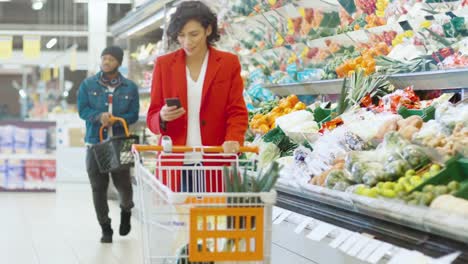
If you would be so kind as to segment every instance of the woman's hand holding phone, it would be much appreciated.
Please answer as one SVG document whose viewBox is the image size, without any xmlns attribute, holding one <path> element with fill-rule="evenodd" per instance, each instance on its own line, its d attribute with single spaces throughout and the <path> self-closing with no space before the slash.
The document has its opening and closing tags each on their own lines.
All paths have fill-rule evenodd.
<svg viewBox="0 0 468 264">
<path fill-rule="evenodd" d="M 164 105 L 160 111 L 160 115 L 161 119 L 165 122 L 169 122 L 177 119 L 184 115 L 186 112 L 184 108 L 180 106 L 180 102 L 174 104 L 174 100 L 166 100 L 166 104 Z M 171 104 L 171 106 L 168 105 Z"/>
</svg>

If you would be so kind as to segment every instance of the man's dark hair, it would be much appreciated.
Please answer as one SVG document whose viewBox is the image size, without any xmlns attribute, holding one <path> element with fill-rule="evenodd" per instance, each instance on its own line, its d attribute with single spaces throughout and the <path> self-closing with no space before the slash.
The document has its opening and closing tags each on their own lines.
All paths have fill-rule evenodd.
<svg viewBox="0 0 468 264">
<path fill-rule="evenodd" d="M 212 45 L 221 38 L 218 32 L 217 17 L 211 10 L 209 7 L 200 1 L 187 1 L 181 3 L 177 8 L 175 12 L 171 17 L 170 22 L 167 32 L 167 34 L 172 42 L 177 42 L 178 35 L 185 25 L 185 24 L 191 20 L 197 20 L 206 30 L 210 24 L 212 28 L 212 33 L 207 39 L 208 44 Z"/>
</svg>

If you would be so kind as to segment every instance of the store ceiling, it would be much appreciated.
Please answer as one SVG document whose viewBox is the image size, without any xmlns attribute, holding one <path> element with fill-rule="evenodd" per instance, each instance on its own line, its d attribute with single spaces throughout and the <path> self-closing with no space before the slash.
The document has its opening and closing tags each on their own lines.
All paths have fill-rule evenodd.
<svg viewBox="0 0 468 264">
<path fill-rule="evenodd" d="M 87 25 L 87 3 L 76 3 L 72 0 L 41 0 L 46 2 L 41 10 L 33 10 L 32 5 L 33 0 L 12 0 L 9 2 L 0 2 L 0 24 L 50 24 L 73 25 Z M 131 8 L 131 4 L 109 4 L 109 9 L 108 24 L 110 25 L 121 19 Z"/>
<path fill-rule="evenodd" d="M 72 0 L 46 0 L 41 10 L 33 10 L 32 5 L 33 0 L 12 0 L 8 2 L 0 2 L 0 31 L 7 32 L 23 31 L 36 32 L 39 36 L 49 31 L 55 31 L 59 34 L 56 36 L 42 36 L 41 41 L 44 50 L 47 42 L 52 38 L 57 38 L 57 43 L 51 50 L 62 50 L 67 48 L 74 44 L 78 44 L 78 49 L 83 50 L 87 50 L 87 36 L 71 37 L 60 36 L 60 32 L 62 32 L 87 31 L 88 18 L 87 3 L 76 3 Z M 108 25 L 112 25 L 123 17 L 131 8 L 131 4 L 109 4 L 108 17 Z M 22 49 L 22 36 L 14 35 L 13 42 L 14 49 Z"/>
</svg>

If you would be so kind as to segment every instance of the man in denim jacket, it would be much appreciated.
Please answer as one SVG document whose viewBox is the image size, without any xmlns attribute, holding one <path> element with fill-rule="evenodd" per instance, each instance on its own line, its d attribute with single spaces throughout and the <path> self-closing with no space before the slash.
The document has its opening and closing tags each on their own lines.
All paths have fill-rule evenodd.
<svg viewBox="0 0 468 264">
<path fill-rule="evenodd" d="M 111 243 L 112 239 L 113 231 L 111 227 L 111 220 L 108 215 L 109 211 L 107 200 L 107 191 L 109 183 L 109 175 L 100 173 L 93 153 L 90 149 L 91 146 L 99 142 L 99 130 L 101 126 L 106 126 L 103 137 L 124 135 L 124 129 L 120 123 L 112 123 L 111 116 L 121 117 L 126 120 L 128 125 L 135 123 L 138 119 L 139 113 L 139 97 L 138 88 L 135 83 L 122 76 L 118 70 L 123 60 L 123 52 L 121 48 L 116 46 L 105 48 L 101 55 L 101 71 L 97 74 L 84 80 L 79 88 L 77 104 L 80 118 L 86 121 L 86 130 L 85 141 L 87 146 L 86 163 L 87 172 L 91 183 L 93 196 L 93 201 L 98 221 L 102 229 L 101 243 Z M 125 169 L 111 174 L 113 182 L 120 195 L 121 205 L 121 221 L 119 231 L 120 235 L 125 236 L 130 232 L 130 227 L 131 210 L 134 206 L 133 199 L 133 194 L 129 170 Z"/>
</svg>

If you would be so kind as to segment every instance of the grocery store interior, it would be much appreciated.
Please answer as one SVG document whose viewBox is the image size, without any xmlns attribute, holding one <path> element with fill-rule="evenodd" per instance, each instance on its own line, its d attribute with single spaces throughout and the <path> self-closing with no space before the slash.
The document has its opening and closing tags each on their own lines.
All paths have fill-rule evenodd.
<svg viewBox="0 0 468 264">
<path fill-rule="evenodd" d="M 241 70 L 232 73 L 243 86 L 241 109 L 225 108 L 211 112 L 209 121 L 187 114 L 202 135 L 216 124 L 228 124 L 219 131 L 229 131 L 230 115 L 237 111 L 245 114 L 240 143 L 253 153 L 232 154 L 230 166 L 219 166 L 219 157 L 205 153 L 194 168 L 186 164 L 189 153 L 176 155 L 178 144 L 171 145 L 163 135 L 180 135 L 173 129 L 181 122 L 163 119 L 163 100 L 178 95 L 167 81 L 179 78 L 165 64 L 173 52 L 190 56 L 171 35 L 171 20 L 184 19 L 179 13 L 185 0 L 0 0 L 0 254 L 1 262 L 18 264 L 229 263 L 359 264 L 468 263 L 468 9 L 468 0 L 202 0 L 216 18 L 219 39 L 204 57 L 207 78 L 215 78 L 206 108 L 215 109 L 225 101 L 234 102 L 239 82 L 223 79 L 239 62 Z M 211 70 L 213 53 L 231 58 L 218 50 L 236 55 L 236 62 L 221 63 L 219 72 Z M 223 174 L 221 191 L 208 188 L 215 164 Z M 123 125 L 112 123 L 116 116 L 129 122 L 129 134 L 115 135 Z M 118 71 L 108 75 L 105 67 L 109 60 L 117 61 Z M 194 190 L 181 178 L 188 176 L 205 188 Z M 206 87 L 187 74 L 188 88 Z M 125 110 L 117 105 L 126 100 L 140 107 Z M 163 159 L 179 157 L 180 166 L 165 164 Z M 127 177 L 133 196 L 124 190 L 122 177 Z M 97 130 L 107 124 L 115 124 L 103 130 L 107 136 L 99 139 Z M 203 14 L 193 15 L 193 20 L 207 32 L 207 25 L 197 22 Z M 126 217 L 132 222 L 129 233 L 122 230 Z M 106 201 L 109 207 L 109 217 L 101 215 L 107 211 L 97 205 Z M 175 39 L 181 41 L 184 30 L 175 28 Z M 104 179 L 110 181 L 108 188 L 97 189 Z M 114 115 L 108 121 L 102 116 L 107 110 Z M 156 117 L 149 109 L 160 104 Z M 93 116 L 85 114 L 88 108 L 99 113 Z M 176 102 L 187 107 L 187 97 Z M 129 173 L 114 176 L 122 168 Z M 156 129 L 148 125 L 156 119 Z"/>
</svg>

